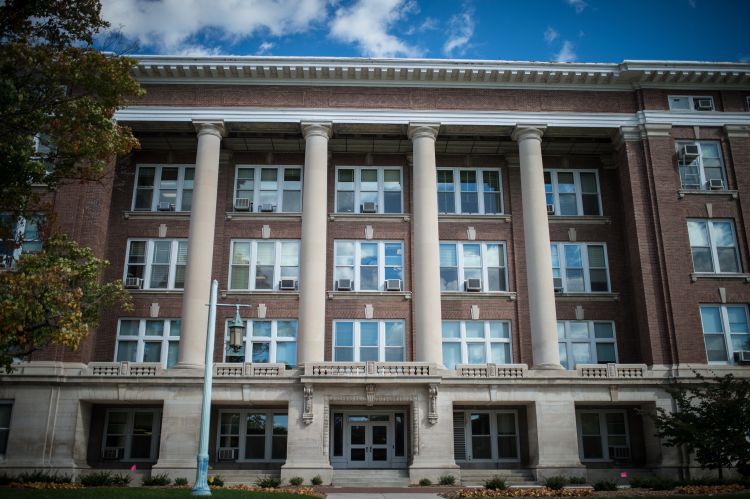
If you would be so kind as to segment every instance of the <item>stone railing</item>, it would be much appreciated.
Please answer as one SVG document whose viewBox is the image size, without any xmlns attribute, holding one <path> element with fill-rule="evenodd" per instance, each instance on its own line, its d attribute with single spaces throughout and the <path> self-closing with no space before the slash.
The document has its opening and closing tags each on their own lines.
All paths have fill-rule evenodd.
<svg viewBox="0 0 750 499">
<path fill-rule="evenodd" d="M 219 377 L 276 377 L 285 375 L 285 364 L 263 363 L 218 363 L 214 365 L 214 376 Z"/>
<path fill-rule="evenodd" d="M 428 363 L 410 362 L 371 362 L 325 362 L 309 363 L 305 364 L 305 376 L 371 376 L 394 377 L 422 377 L 434 375 L 434 366 Z"/>
<path fill-rule="evenodd" d="M 579 364 L 576 368 L 579 377 L 592 379 L 603 378 L 643 378 L 646 376 L 647 368 L 645 364 L 617 364 L 611 363 L 609 364 Z"/>
<path fill-rule="evenodd" d="M 84 374 L 94 376 L 108 377 L 119 376 L 154 377 L 163 373 L 163 367 L 161 363 L 142 363 L 120 362 L 92 362 L 87 365 Z"/>
<path fill-rule="evenodd" d="M 490 363 L 490 364 L 473 365 L 469 364 L 460 364 L 456 366 L 456 372 L 459 377 L 472 378 L 522 378 L 527 376 L 529 367 L 525 364 L 503 364 L 499 365 Z"/>
</svg>

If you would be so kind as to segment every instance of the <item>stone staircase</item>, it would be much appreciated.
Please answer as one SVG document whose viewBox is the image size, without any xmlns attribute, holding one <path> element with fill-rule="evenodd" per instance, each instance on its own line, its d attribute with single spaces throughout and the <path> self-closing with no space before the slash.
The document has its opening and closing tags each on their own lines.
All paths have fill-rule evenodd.
<svg viewBox="0 0 750 499">
<path fill-rule="evenodd" d="M 333 471 L 333 486 L 341 487 L 409 487 L 409 473 L 407 469 L 381 469 L 377 470 L 371 469 L 338 469 Z"/>
<path fill-rule="evenodd" d="M 536 485 L 537 483 L 531 470 L 523 469 L 461 469 L 461 484 L 465 486 L 475 486 L 484 485 L 484 482 L 497 476 L 505 481 L 506 486 L 519 485 Z"/>
<path fill-rule="evenodd" d="M 243 484 L 250 485 L 254 485 L 256 481 L 259 477 L 271 477 L 280 478 L 280 470 L 253 470 L 237 469 L 235 470 L 212 470 L 209 472 L 209 476 L 220 476 L 226 485 L 238 485 Z"/>
</svg>

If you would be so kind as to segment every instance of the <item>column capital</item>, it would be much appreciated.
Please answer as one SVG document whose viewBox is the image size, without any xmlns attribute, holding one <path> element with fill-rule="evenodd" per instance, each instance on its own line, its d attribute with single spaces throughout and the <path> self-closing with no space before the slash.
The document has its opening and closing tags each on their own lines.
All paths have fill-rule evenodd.
<svg viewBox="0 0 750 499">
<path fill-rule="evenodd" d="M 209 134 L 217 136 L 218 138 L 222 138 L 225 134 L 225 128 L 224 121 L 220 119 L 200 120 L 193 119 L 192 122 L 196 130 L 198 136 L 205 134 Z"/>
<path fill-rule="evenodd" d="M 320 136 L 329 139 L 332 134 L 332 122 L 301 122 L 300 125 L 301 125 L 302 133 L 305 139 L 311 136 Z"/>
<path fill-rule="evenodd" d="M 439 132 L 440 124 L 438 123 L 409 123 L 407 135 L 412 142 L 416 138 L 430 138 L 435 140 Z"/>
<path fill-rule="evenodd" d="M 520 142 L 529 139 L 535 139 L 540 141 L 547 128 L 546 125 L 539 125 L 534 124 L 530 125 L 517 125 L 514 129 L 511 136 L 512 140 Z"/>
</svg>

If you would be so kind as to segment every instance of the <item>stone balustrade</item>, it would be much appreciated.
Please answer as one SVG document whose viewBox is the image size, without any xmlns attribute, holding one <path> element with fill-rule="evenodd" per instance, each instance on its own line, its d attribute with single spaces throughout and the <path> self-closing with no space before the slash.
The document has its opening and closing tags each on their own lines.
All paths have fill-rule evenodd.
<svg viewBox="0 0 750 499">
<path fill-rule="evenodd" d="M 460 364 L 456 366 L 456 372 L 459 377 L 472 378 L 522 378 L 528 376 L 528 366 L 525 364 L 503 364 L 499 365 L 491 363 L 482 365 Z"/>
<path fill-rule="evenodd" d="M 93 376 L 109 377 L 118 376 L 155 377 L 162 374 L 163 368 L 162 363 L 135 363 L 122 361 L 124 362 L 95 362 L 89 363 L 82 374 Z"/>
<path fill-rule="evenodd" d="M 435 365 L 423 362 L 370 362 L 323 362 L 309 363 L 305 364 L 305 376 L 350 376 L 354 377 L 361 376 L 406 377 L 426 377 L 435 375 Z"/>
<path fill-rule="evenodd" d="M 611 363 L 609 364 L 581 364 L 577 365 L 576 370 L 579 377 L 586 378 L 642 378 L 646 377 L 647 369 L 646 364 L 617 364 Z"/>
<path fill-rule="evenodd" d="M 276 377 L 285 375 L 286 369 L 285 364 L 269 363 L 219 363 L 214 365 L 214 377 Z"/>
</svg>

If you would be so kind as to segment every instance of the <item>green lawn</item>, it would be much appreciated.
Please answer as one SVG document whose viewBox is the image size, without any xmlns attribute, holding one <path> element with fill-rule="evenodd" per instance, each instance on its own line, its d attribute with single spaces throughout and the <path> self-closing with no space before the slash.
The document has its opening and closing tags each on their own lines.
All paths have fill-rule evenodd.
<svg viewBox="0 0 750 499">
<path fill-rule="evenodd" d="M 0 488 L 0 498 L 7 499 L 90 499 L 111 498 L 116 499 L 121 498 L 126 499 L 157 498 L 186 498 L 191 497 L 189 488 L 179 489 L 134 487 L 130 488 L 97 488 L 75 489 L 47 489 L 41 490 Z M 266 493 L 237 490 L 212 490 L 212 497 L 221 498 L 274 499 L 300 499 L 314 497 L 306 495 L 281 493 Z"/>
</svg>

